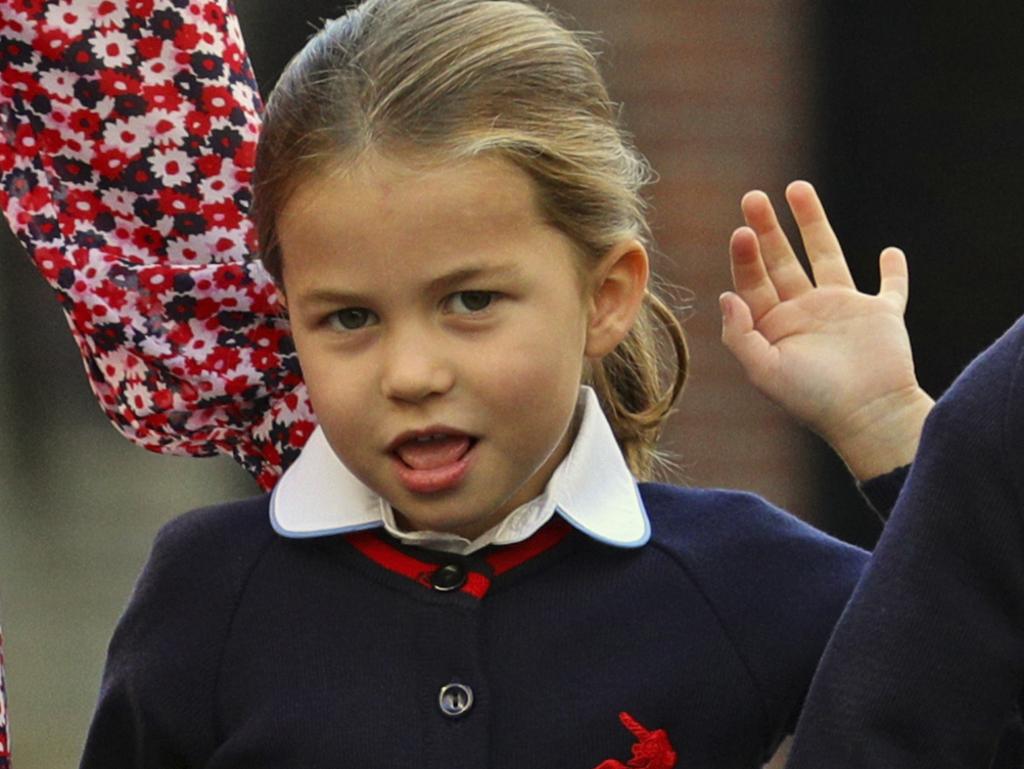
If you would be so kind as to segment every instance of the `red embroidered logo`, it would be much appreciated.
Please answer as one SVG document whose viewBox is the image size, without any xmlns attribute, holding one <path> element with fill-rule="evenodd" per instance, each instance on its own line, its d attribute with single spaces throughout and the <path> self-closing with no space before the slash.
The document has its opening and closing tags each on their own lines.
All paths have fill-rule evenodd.
<svg viewBox="0 0 1024 769">
<path fill-rule="evenodd" d="M 677 755 L 669 740 L 666 732 L 661 729 L 648 731 L 626 712 L 621 712 L 619 716 L 620 722 L 636 737 L 637 742 L 632 748 L 633 757 L 626 764 L 610 758 L 599 765 L 594 769 L 674 769 L 677 761 Z"/>
</svg>

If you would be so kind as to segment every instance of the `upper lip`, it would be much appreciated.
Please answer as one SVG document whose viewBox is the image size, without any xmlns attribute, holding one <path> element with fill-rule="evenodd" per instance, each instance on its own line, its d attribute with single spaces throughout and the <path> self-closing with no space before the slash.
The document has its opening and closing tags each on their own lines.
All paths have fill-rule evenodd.
<svg viewBox="0 0 1024 769">
<path fill-rule="evenodd" d="M 403 444 L 416 439 L 438 435 L 473 438 L 474 437 L 464 431 L 451 427 L 443 425 L 433 425 L 423 428 L 404 431 L 393 439 L 387 446 L 387 452 L 394 452 L 397 448 Z"/>
</svg>

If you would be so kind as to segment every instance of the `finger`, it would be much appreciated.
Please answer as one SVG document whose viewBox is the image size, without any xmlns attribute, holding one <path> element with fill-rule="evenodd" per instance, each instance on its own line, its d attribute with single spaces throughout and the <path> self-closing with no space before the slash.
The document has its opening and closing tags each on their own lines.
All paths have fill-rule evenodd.
<svg viewBox="0 0 1024 769">
<path fill-rule="evenodd" d="M 829 223 L 823 207 L 813 186 L 806 181 L 794 181 L 787 187 L 786 197 L 800 231 L 804 246 L 811 266 L 815 281 L 818 286 L 827 285 L 856 288 L 837 237 Z"/>
<path fill-rule="evenodd" d="M 897 306 L 901 314 L 905 311 L 909 295 L 909 271 L 904 251 L 894 247 L 890 247 L 883 250 L 879 258 L 880 280 L 879 296 L 890 300 Z"/>
<path fill-rule="evenodd" d="M 722 333 L 722 342 L 737 359 L 752 380 L 756 380 L 759 372 L 764 368 L 772 353 L 771 346 L 765 337 L 755 329 L 750 309 L 738 295 L 730 292 L 724 292 L 719 299 L 723 322 Z"/>
<path fill-rule="evenodd" d="M 755 322 L 780 302 L 778 293 L 768 274 L 762 258 L 756 234 L 748 227 L 741 227 L 734 231 L 729 243 L 730 264 L 734 288 L 748 307 Z"/>
<path fill-rule="evenodd" d="M 760 191 L 750 191 L 741 200 L 741 207 L 746 223 L 756 232 L 762 258 L 769 276 L 780 298 L 784 300 L 797 296 L 813 288 L 811 281 L 797 259 L 787 237 L 782 229 L 769 199 L 765 193 Z"/>
</svg>

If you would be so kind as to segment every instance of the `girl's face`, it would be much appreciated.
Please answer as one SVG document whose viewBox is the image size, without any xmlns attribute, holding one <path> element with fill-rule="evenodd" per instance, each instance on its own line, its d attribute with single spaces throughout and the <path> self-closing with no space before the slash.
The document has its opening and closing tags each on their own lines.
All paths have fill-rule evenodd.
<svg viewBox="0 0 1024 769">
<path fill-rule="evenodd" d="M 317 416 L 335 453 L 352 473 L 391 503 L 410 528 L 446 531 L 473 538 L 540 493 L 572 443 L 572 424 L 594 306 L 570 239 L 542 220 L 529 176 L 506 161 L 486 157 L 425 171 L 373 155 L 342 174 L 326 174 L 300 186 L 277 222 L 284 259 L 284 286 L 298 354 Z"/>
</svg>

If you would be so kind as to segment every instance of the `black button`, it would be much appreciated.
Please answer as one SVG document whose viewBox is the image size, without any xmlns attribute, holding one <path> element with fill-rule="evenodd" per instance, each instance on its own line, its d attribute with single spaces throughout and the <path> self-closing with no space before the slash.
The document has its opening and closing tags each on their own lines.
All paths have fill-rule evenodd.
<svg viewBox="0 0 1024 769">
<path fill-rule="evenodd" d="M 463 586 L 467 579 L 467 574 L 465 569 L 462 565 L 455 563 L 451 563 L 437 569 L 431 576 L 431 583 L 435 589 L 441 592 L 447 592 L 457 590 Z"/>
<path fill-rule="evenodd" d="M 474 699 L 472 689 L 464 684 L 452 683 L 441 688 L 439 696 L 439 705 L 443 714 L 452 718 L 456 718 L 465 715 L 472 707 Z"/>
</svg>

